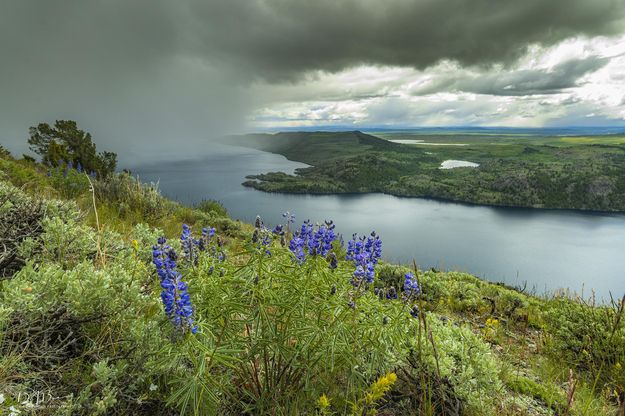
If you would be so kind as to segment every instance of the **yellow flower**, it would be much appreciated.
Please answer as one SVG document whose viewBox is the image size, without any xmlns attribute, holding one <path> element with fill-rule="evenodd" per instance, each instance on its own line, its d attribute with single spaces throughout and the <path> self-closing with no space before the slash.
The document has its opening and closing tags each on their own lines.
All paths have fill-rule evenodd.
<svg viewBox="0 0 625 416">
<path fill-rule="evenodd" d="M 135 240 L 132 240 L 132 245 L 135 251 L 138 251 L 139 249 L 138 242 L 135 238 Z"/>
<path fill-rule="evenodd" d="M 621 365 L 620 362 L 617 362 L 615 366 L 616 369 L 619 370 L 623 367 Z"/>
<path fill-rule="evenodd" d="M 317 402 L 317 405 L 322 409 L 324 409 L 330 406 L 330 399 L 324 394 L 322 394 L 319 398 Z"/>
<path fill-rule="evenodd" d="M 378 378 L 370 387 L 370 392 L 366 395 L 365 399 L 366 403 L 371 404 L 375 403 L 383 397 L 390 389 L 397 379 L 397 377 L 395 373 L 392 372 Z"/>
<path fill-rule="evenodd" d="M 494 318 L 488 318 L 486 321 L 486 325 L 492 327 L 497 326 L 499 323 L 498 319 Z"/>
</svg>

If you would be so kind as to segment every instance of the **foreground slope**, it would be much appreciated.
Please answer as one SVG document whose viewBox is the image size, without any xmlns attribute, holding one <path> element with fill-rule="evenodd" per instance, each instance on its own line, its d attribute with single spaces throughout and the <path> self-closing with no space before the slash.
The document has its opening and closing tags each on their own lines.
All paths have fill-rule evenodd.
<svg viewBox="0 0 625 416">
<path fill-rule="evenodd" d="M 231 221 L 219 204 L 208 201 L 193 209 L 162 198 L 152 186 L 143 185 L 124 174 L 90 184 L 88 177 L 73 170 L 52 169 L 4 155 L 0 159 L 0 238 L 2 243 L 0 293 L 0 411 L 5 414 L 34 411 L 38 414 L 427 414 L 610 415 L 625 410 L 625 325 L 621 300 L 610 306 L 596 306 L 560 295 L 545 300 L 457 272 L 423 271 L 372 260 L 361 270 L 358 254 L 374 252 L 377 238 L 366 236 L 360 249 L 353 250 L 360 240 L 342 247 L 325 226 L 285 224 L 273 234 L 260 220 L 254 225 Z M 292 231 L 306 229 L 330 244 L 313 248 Z"/>
</svg>

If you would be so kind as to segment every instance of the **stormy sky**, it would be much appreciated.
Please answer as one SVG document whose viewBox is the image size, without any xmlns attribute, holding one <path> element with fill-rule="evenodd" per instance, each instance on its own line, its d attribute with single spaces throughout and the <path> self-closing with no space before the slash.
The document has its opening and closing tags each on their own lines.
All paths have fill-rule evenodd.
<svg viewBox="0 0 625 416">
<path fill-rule="evenodd" d="M 16 153 L 25 152 L 28 126 L 70 117 L 92 133 L 99 148 L 118 152 L 122 162 L 174 152 L 180 156 L 196 153 L 208 139 L 226 133 L 271 129 L 320 126 L 370 127 L 451 126 L 522 126 L 625 125 L 625 0 L 246 0 L 7 0 L 0 2 L 0 143 Z"/>
</svg>

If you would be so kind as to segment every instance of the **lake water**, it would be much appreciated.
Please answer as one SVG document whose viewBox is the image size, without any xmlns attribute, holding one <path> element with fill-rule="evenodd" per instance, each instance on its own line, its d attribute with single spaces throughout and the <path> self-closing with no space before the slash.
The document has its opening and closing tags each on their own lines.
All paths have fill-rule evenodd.
<svg viewBox="0 0 625 416">
<path fill-rule="evenodd" d="M 338 231 L 348 239 L 354 231 L 363 234 L 375 230 L 383 240 L 384 258 L 390 261 L 408 263 L 414 259 L 421 268 L 435 267 L 441 269 L 466 271 L 486 279 L 525 287 L 540 293 L 566 287 L 588 296 L 592 287 L 600 298 L 606 299 L 611 292 L 616 298 L 625 294 L 625 215 L 485 207 L 413 198 L 402 198 L 381 194 L 349 195 L 295 195 L 266 193 L 242 186 L 245 175 L 273 171 L 291 172 L 305 164 L 289 161 L 282 156 L 240 147 L 213 146 L 213 154 L 200 160 L 170 161 L 135 167 L 133 171 L 144 181 L 158 181 L 163 195 L 190 204 L 208 198 L 220 201 L 233 218 L 252 222 L 258 213 L 269 226 L 282 221 L 281 213 L 287 210 L 296 214 L 297 223 L 309 218 L 314 221 L 334 219 Z"/>
</svg>

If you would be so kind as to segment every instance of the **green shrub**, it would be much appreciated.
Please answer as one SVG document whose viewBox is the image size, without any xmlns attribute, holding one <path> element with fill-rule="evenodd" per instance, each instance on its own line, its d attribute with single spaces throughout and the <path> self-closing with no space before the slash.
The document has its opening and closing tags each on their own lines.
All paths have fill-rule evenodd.
<svg viewBox="0 0 625 416">
<path fill-rule="evenodd" d="M 625 394 L 625 372 L 623 368 L 625 364 L 625 320 L 623 316 L 625 305 L 625 296 L 621 301 L 612 305 L 598 306 L 592 306 L 582 302 L 564 298 L 556 298 L 549 302 L 545 315 L 547 340 L 547 351 L 555 358 L 570 368 L 575 368 L 588 372 L 592 380 L 606 384 L 621 394 Z"/>
<path fill-rule="evenodd" d="M 153 223 L 172 214 L 179 205 L 161 196 L 157 184 L 145 184 L 126 173 L 112 175 L 105 179 L 95 181 L 94 185 L 97 201 L 104 201 L 115 206 L 117 211 L 117 215 L 123 218 L 136 218 L 143 222 Z"/>
<path fill-rule="evenodd" d="M 228 215 L 226 208 L 219 202 L 212 200 L 204 199 L 195 206 L 195 209 L 199 210 L 203 212 L 212 214 L 213 216 L 222 217 L 227 217 Z"/>
</svg>

